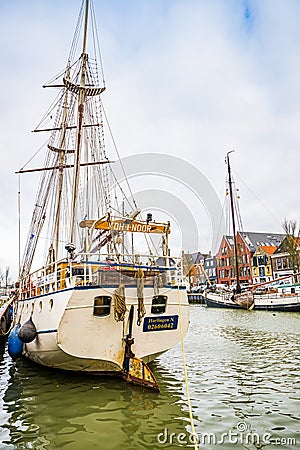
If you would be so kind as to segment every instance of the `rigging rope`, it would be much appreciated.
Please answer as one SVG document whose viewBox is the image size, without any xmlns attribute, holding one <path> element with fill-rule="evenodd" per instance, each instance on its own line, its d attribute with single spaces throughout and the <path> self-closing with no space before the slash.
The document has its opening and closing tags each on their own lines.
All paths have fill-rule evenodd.
<svg viewBox="0 0 300 450">
<path fill-rule="evenodd" d="M 27 165 L 31 162 L 40 151 L 44 148 L 48 141 L 48 138 L 41 146 L 27 161 L 22 167 L 22 168 L 19 169 L 19 173 L 23 173 L 22 172 Z"/>
<path fill-rule="evenodd" d="M 278 225 L 282 226 L 282 224 L 273 214 L 268 208 L 262 201 L 258 196 L 245 182 L 241 177 L 235 174 L 235 176 L 239 181 L 243 183 L 243 184 L 249 191 L 258 201 L 261 205 L 269 214 L 272 218 Z"/>
<path fill-rule="evenodd" d="M 137 208 L 137 204 L 133 195 L 127 176 L 122 162 L 121 159 L 116 143 L 109 123 L 108 120 L 104 106 L 102 101 L 100 97 L 100 99 L 102 109 L 108 128 L 113 144 L 114 147 L 117 154 L 124 177 L 126 181 L 127 186 L 133 202 L 133 203 L 136 209 Z"/>
<path fill-rule="evenodd" d="M 117 155 L 126 184 L 130 195 L 132 200 L 133 206 L 130 204 L 129 197 L 125 195 L 125 194 L 119 181 L 120 180 L 117 180 L 115 175 L 112 169 L 111 170 L 111 175 L 118 186 L 121 192 L 131 208 L 133 209 L 138 207 L 134 196 L 123 164 L 116 144 L 108 119 L 103 103 L 101 98 L 100 97 L 100 101 L 103 113 L 112 141 L 115 150 Z M 148 247 L 149 251 L 151 251 L 151 249 L 150 242 L 155 249 L 155 247 L 154 242 L 151 236 L 149 236 L 145 235 L 146 242 Z"/>
<path fill-rule="evenodd" d="M 84 11 L 84 5 L 85 1 L 83 0 L 82 3 L 78 19 L 75 30 L 74 37 L 72 42 L 70 51 L 69 55 L 69 59 L 71 62 L 73 58 L 75 53 L 76 48 L 78 44 L 80 33 L 81 25 L 83 21 Z"/>
<path fill-rule="evenodd" d="M 91 7 L 92 27 L 92 31 L 94 39 L 93 40 L 94 43 L 97 43 L 97 49 L 95 45 L 94 44 L 94 49 L 95 55 L 99 54 L 99 59 L 100 63 L 103 86 L 105 86 L 105 81 L 102 56 L 100 45 L 100 41 L 96 24 L 96 17 L 93 2 L 91 2 Z"/>
</svg>

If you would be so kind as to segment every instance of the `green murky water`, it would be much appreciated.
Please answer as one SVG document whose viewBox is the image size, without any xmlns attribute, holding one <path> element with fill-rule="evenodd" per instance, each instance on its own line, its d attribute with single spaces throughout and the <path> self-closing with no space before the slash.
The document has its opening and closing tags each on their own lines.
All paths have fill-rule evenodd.
<svg viewBox="0 0 300 450">
<path fill-rule="evenodd" d="M 0 363 L 0 449 L 20 449 L 49 450 L 56 449 L 85 450 L 94 449 L 113 450 L 117 449 L 128 450 L 194 448 L 193 442 L 197 443 L 199 449 L 295 449 L 300 447 L 300 313 L 278 313 L 211 309 L 204 306 L 192 306 L 191 311 L 191 327 L 185 341 L 185 349 L 190 392 L 196 435 L 190 434 L 184 377 L 180 344 L 151 365 L 162 391 L 158 395 L 126 384 L 120 380 L 71 374 L 43 368 L 23 359 L 13 363 L 5 350 Z"/>
</svg>

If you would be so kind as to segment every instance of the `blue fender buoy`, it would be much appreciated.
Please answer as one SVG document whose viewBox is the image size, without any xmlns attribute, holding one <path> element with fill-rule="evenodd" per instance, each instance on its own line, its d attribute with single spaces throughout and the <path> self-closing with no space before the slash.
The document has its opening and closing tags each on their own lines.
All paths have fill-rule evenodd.
<svg viewBox="0 0 300 450">
<path fill-rule="evenodd" d="M 20 340 L 24 343 L 29 343 L 33 341 L 35 339 L 37 335 L 37 331 L 31 317 L 30 316 L 29 320 L 24 323 L 18 331 L 18 336 Z"/>
<path fill-rule="evenodd" d="M 8 340 L 8 352 L 12 359 L 14 360 L 21 356 L 23 348 L 23 344 L 21 340 L 19 339 L 18 334 L 19 330 L 21 326 L 20 324 L 14 326 L 9 335 Z"/>
</svg>

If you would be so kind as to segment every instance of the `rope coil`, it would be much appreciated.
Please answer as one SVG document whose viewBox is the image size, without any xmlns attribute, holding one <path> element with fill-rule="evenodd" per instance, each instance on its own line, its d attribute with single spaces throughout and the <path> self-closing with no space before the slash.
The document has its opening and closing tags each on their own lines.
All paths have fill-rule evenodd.
<svg viewBox="0 0 300 450">
<path fill-rule="evenodd" d="M 126 305 L 125 290 L 125 286 L 121 284 L 120 284 L 118 288 L 115 289 L 114 294 L 114 317 L 116 321 L 124 321 L 126 311 L 127 311 Z"/>
</svg>

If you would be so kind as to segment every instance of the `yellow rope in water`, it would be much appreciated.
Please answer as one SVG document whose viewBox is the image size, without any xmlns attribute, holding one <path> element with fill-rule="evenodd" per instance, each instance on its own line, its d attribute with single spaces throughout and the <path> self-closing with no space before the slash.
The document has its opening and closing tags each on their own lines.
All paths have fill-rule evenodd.
<svg viewBox="0 0 300 450">
<path fill-rule="evenodd" d="M 184 374 L 186 389 L 187 402 L 188 402 L 189 417 L 191 426 L 192 433 L 194 441 L 194 446 L 195 450 L 198 450 L 198 448 L 195 430 L 194 423 L 193 415 L 190 396 L 189 390 L 189 386 L 187 370 L 186 365 L 185 352 L 184 339 L 182 321 L 181 307 L 180 294 L 179 285 L 178 288 L 178 294 L 179 316 L 179 320 L 181 339 L 182 358 L 183 362 Z"/>
</svg>

